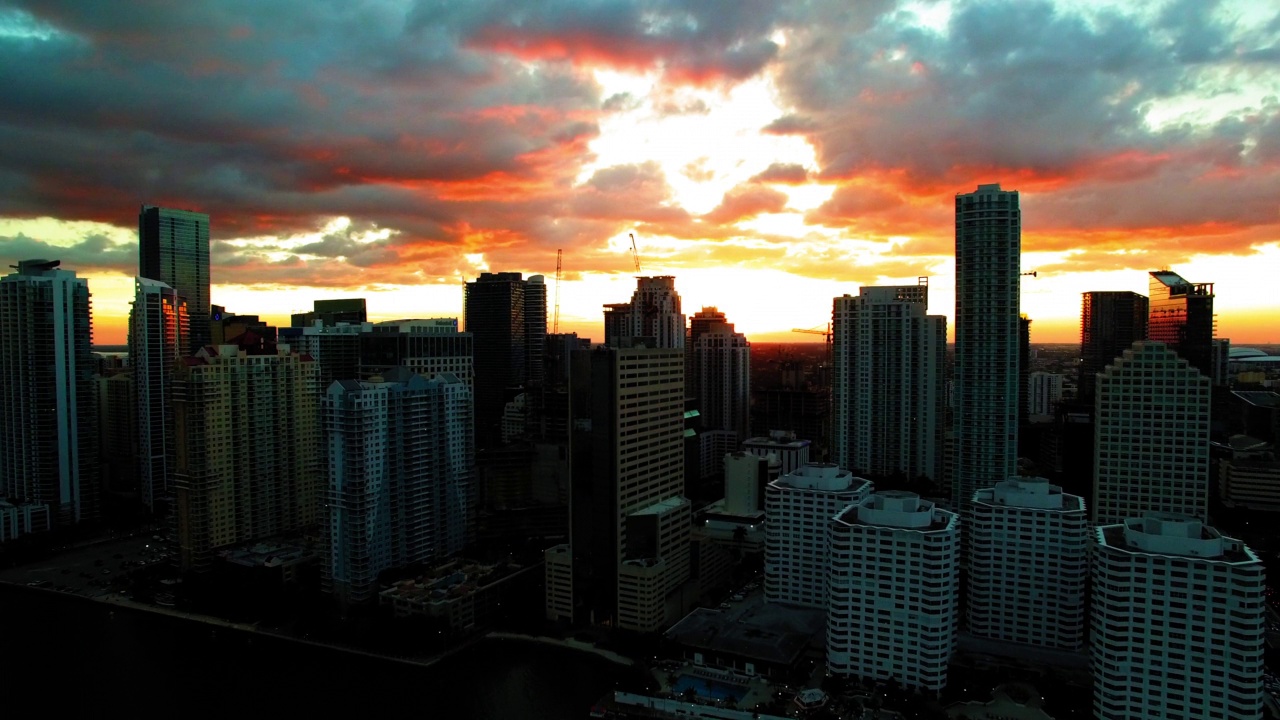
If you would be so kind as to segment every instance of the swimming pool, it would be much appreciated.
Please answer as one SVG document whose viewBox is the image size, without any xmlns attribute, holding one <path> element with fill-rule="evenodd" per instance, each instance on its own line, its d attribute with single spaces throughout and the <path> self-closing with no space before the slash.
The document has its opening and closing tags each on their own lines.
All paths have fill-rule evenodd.
<svg viewBox="0 0 1280 720">
<path fill-rule="evenodd" d="M 681 675 L 671 686 L 672 693 L 677 697 L 681 696 L 684 692 L 691 689 L 698 696 L 705 699 L 723 700 L 730 699 L 736 702 L 740 701 L 748 692 L 748 688 L 738 685 L 686 675 Z"/>
</svg>

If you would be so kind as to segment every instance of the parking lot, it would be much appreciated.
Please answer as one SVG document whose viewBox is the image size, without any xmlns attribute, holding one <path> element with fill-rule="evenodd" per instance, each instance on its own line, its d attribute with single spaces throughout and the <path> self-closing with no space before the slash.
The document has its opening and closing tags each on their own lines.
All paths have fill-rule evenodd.
<svg viewBox="0 0 1280 720">
<path fill-rule="evenodd" d="M 171 562 L 172 558 L 166 545 L 153 535 L 138 535 L 68 550 L 41 561 L 0 571 L 0 582 L 35 586 L 92 597 L 118 591 L 129 574 L 137 569 Z"/>
</svg>

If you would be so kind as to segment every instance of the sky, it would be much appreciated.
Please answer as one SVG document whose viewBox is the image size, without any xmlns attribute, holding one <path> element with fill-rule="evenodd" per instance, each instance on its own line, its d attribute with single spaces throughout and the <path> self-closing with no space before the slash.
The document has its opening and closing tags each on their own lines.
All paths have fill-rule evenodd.
<svg viewBox="0 0 1280 720">
<path fill-rule="evenodd" d="M 1147 289 L 1147 271 L 1169 267 L 1191 282 L 1215 282 L 1219 335 L 1239 344 L 1280 342 L 1280 305 L 1272 285 L 1280 268 L 1280 7 L 1254 0 L 1161 2 L 850 0 L 518 0 L 246 0 L 106 3 L 0 0 L 0 261 L 47 257 L 90 279 L 97 343 L 122 343 L 137 264 L 137 211 L 142 203 L 192 209 L 211 215 L 212 302 L 282 323 L 316 299 L 366 296 L 371 319 L 462 316 L 463 284 L 485 270 L 543 274 L 549 282 L 549 315 L 559 297 L 559 329 L 601 339 L 601 304 L 628 301 L 638 275 L 674 275 L 688 315 L 712 304 L 757 342 L 821 339 L 789 330 L 826 327 L 833 298 L 867 285 L 908 284 L 929 277 L 930 312 L 954 316 L 954 195 L 990 182 L 1020 192 L 1024 234 L 1022 311 L 1032 318 L 1033 342 L 1078 342 L 1080 292 Z"/>
</svg>

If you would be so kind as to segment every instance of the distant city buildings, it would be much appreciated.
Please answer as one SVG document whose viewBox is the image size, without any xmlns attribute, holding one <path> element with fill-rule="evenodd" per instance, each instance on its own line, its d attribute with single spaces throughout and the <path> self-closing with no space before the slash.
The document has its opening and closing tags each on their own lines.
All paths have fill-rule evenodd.
<svg viewBox="0 0 1280 720">
<path fill-rule="evenodd" d="M 343 324 L 352 325 L 358 325 L 367 321 L 366 302 L 364 298 L 317 300 L 313 301 L 313 310 L 308 312 L 291 314 L 291 326 L 296 328 L 313 326 L 318 323 L 325 327 L 331 327 Z"/>
<path fill-rule="evenodd" d="M 1095 376 L 1135 342 L 1147 339 L 1149 301 L 1147 297 L 1137 293 L 1125 291 L 1091 291 L 1082 294 L 1081 324 L 1081 362 L 1079 372 L 1077 399 L 1090 405 L 1094 398 Z"/>
<path fill-rule="evenodd" d="M 129 337 L 129 354 L 133 372 L 133 386 L 136 399 L 138 465 L 140 500 L 152 512 L 159 511 L 170 498 L 175 448 L 173 413 L 173 376 L 176 364 L 188 351 L 189 319 L 187 301 L 174 289 L 161 281 L 138 277 L 135 281 L 135 297 L 130 316 Z"/>
<path fill-rule="evenodd" d="M 40 524 L 50 521 L 59 527 L 98 517 L 99 465 L 89 288 L 86 280 L 67 270 L 59 269 L 59 261 L 21 260 L 12 273 L 0 279 L 0 495 L 16 506 L 34 505 L 46 507 L 47 511 L 14 509 L 17 525 L 35 530 L 49 529 Z"/>
<path fill-rule="evenodd" d="M 190 332 L 184 354 L 191 354 L 211 342 L 210 323 L 210 295 L 209 236 L 210 220 L 207 214 L 183 210 L 143 205 L 139 213 L 139 277 L 164 282 L 187 302 L 190 319 Z"/>
<path fill-rule="evenodd" d="M 840 511 L 865 499 L 872 491 L 872 483 L 834 464 L 811 462 L 769 483 L 766 489 L 765 504 L 766 527 L 765 568 L 765 595 L 767 601 L 823 609 L 829 604 L 828 575 L 830 571 L 828 524 Z"/>
<path fill-rule="evenodd" d="M 174 376 L 174 413 L 177 444 L 174 484 L 179 565 L 184 572 L 209 569 L 216 549 L 252 540 L 301 531 L 316 525 L 320 518 L 320 494 L 324 481 L 324 460 L 320 452 L 318 369 L 315 361 L 281 346 L 254 343 L 244 348 L 233 345 L 210 346 L 183 360 Z"/>
<path fill-rule="evenodd" d="M 1094 677 L 1094 716 L 1100 720 L 1147 720 L 1151 718 L 1252 719 L 1262 718 L 1265 603 L 1264 566 L 1249 548 L 1192 518 L 1167 513 L 1152 513 L 1096 528 L 1091 601 L 1091 649 Z"/>
<path fill-rule="evenodd" d="M 956 642 L 958 577 L 960 546 L 958 517 L 909 492 L 881 491 L 840 512 L 830 523 L 830 576 L 827 630 L 827 667 L 830 674 L 876 681 L 893 681 L 914 691 L 937 693 L 945 687 L 948 667 Z"/>
<path fill-rule="evenodd" d="M 955 196 L 956 329 L 955 345 L 953 425 L 955 430 L 955 475 L 952 479 L 952 497 L 958 508 L 967 506 L 975 492 L 1016 474 L 1020 386 L 1019 340 L 1020 336 L 1019 313 L 1021 221 L 1018 192 L 1001 190 L 999 184 L 979 185 L 976 191 Z"/>
<path fill-rule="evenodd" d="M 1214 356 L 1213 342 L 1216 325 L 1214 313 L 1214 285 L 1210 283 L 1190 283 L 1174 272 L 1162 270 L 1149 273 L 1149 314 L 1147 336 L 1150 340 L 1163 343 L 1206 377 L 1213 378 Z"/>
<path fill-rule="evenodd" d="M 379 573 L 414 563 L 431 563 L 459 554 L 465 539 L 474 463 L 470 390 L 457 378 L 444 373 L 431 380 L 400 367 L 379 380 L 345 380 L 332 382 L 324 397 L 324 421 L 329 477 L 324 498 L 322 583 L 345 604 L 368 602 L 377 595 Z"/>
<path fill-rule="evenodd" d="M 1174 512 L 1203 519 L 1207 517 L 1209 465 L 1210 381 L 1163 343 L 1143 341 L 1134 344 L 1098 375 L 1095 406 L 1094 483 L 1093 522 L 1102 525 L 1116 524 L 1150 511 Z"/>
<path fill-rule="evenodd" d="M 946 317 L 927 314 L 928 291 L 927 278 L 915 286 L 862 287 L 858 296 L 835 297 L 833 309 L 832 443 L 835 463 L 875 477 L 900 476 L 909 480 L 923 476 L 935 481 L 942 481 L 945 413 L 944 381 L 946 346 Z"/>
<path fill-rule="evenodd" d="M 1086 590 L 1089 568 L 1089 526 L 1084 501 L 1041 478 L 1016 477 L 977 492 L 967 517 L 968 551 L 968 629 L 974 636 L 1025 645 L 1075 651 L 1084 648 L 1086 627 Z"/>
</svg>

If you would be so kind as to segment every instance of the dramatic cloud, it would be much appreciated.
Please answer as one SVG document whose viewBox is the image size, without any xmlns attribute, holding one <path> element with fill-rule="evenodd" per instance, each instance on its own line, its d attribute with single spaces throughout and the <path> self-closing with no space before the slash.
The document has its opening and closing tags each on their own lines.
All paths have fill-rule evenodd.
<svg viewBox="0 0 1280 720">
<path fill-rule="evenodd" d="M 67 0 L 0 1 L 0 221 L 95 221 L 128 233 L 141 203 L 198 209 L 212 215 L 214 283 L 341 289 L 458 282 L 484 267 L 548 273 L 563 249 L 577 279 L 630 273 L 628 234 L 638 235 L 647 269 L 753 268 L 853 284 L 944 271 L 952 250 L 952 195 L 991 181 L 1022 192 L 1025 249 L 1052 274 L 1136 270 L 1212 257 L 1246 257 L 1280 243 L 1280 13 L 1243 0 L 1085 3 L 1009 0 L 795 1 L 733 0 L 370 1 L 308 0 L 93 4 Z M 0 230 L 0 255 L 10 258 L 46 256 L 85 272 L 132 275 L 137 247 L 117 235 L 81 230 L 43 235 L 47 225 Z"/>
</svg>

